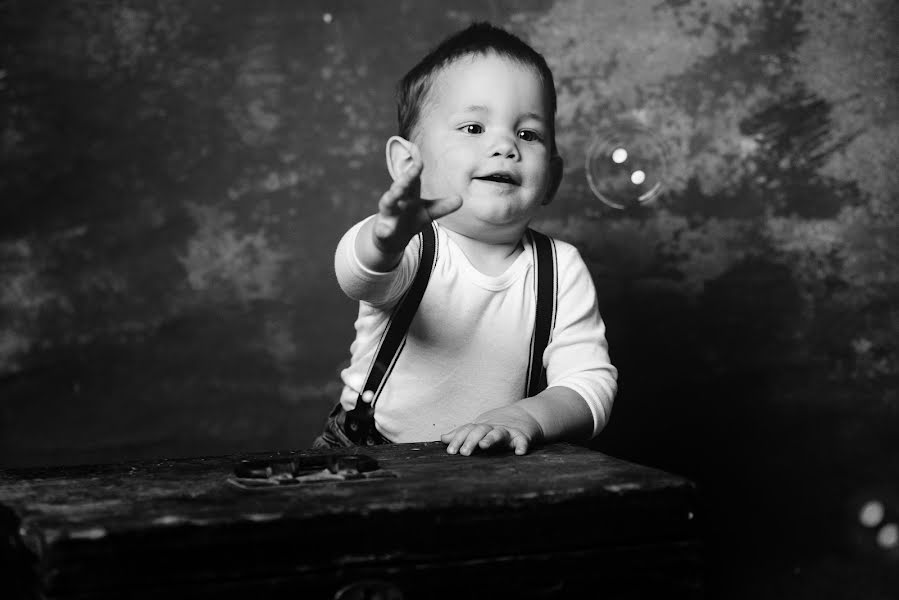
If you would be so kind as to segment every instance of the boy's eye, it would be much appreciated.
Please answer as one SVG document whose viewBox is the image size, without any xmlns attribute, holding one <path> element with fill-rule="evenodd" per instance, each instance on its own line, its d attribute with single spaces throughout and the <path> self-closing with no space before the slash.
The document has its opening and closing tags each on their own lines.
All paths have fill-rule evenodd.
<svg viewBox="0 0 899 600">
<path fill-rule="evenodd" d="M 522 130 L 518 132 L 518 137 L 523 140 L 528 142 L 537 141 L 541 139 L 540 135 L 536 131 L 530 130 Z"/>
<path fill-rule="evenodd" d="M 478 134 L 483 133 L 483 127 L 479 124 L 468 124 L 461 128 L 465 133 L 472 134 Z"/>
</svg>

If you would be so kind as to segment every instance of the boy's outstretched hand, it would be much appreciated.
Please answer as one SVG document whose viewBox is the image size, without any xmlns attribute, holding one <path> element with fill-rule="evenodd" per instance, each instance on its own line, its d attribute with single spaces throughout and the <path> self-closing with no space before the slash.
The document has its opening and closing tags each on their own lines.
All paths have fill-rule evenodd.
<svg viewBox="0 0 899 600">
<path fill-rule="evenodd" d="M 434 199 L 424 199 L 420 197 L 420 177 L 423 165 L 417 145 L 409 143 L 412 160 L 410 167 L 396 178 L 392 185 L 382 196 L 379 202 L 378 214 L 375 220 L 373 231 L 373 239 L 378 250 L 387 255 L 395 255 L 402 252 L 410 240 L 432 221 L 457 210 L 462 204 L 462 199 L 458 196 Z"/>
<path fill-rule="evenodd" d="M 475 449 L 486 450 L 490 448 L 512 448 L 517 455 L 522 455 L 543 439 L 543 431 L 537 420 L 522 408 L 511 405 L 486 412 L 478 416 L 474 422 L 463 425 L 441 436 L 441 441 L 447 445 L 447 452 L 451 454 L 459 453 L 466 456 L 470 455 Z"/>
</svg>

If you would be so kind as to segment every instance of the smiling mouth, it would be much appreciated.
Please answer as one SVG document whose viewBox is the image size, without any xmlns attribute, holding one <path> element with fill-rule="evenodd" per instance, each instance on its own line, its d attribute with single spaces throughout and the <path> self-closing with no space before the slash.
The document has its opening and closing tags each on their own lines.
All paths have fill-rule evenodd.
<svg viewBox="0 0 899 600">
<path fill-rule="evenodd" d="M 506 173 L 493 173 L 488 175 L 476 177 L 474 179 L 485 181 L 518 186 L 520 184 L 518 180 L 510 174 Z"/>
</svg>

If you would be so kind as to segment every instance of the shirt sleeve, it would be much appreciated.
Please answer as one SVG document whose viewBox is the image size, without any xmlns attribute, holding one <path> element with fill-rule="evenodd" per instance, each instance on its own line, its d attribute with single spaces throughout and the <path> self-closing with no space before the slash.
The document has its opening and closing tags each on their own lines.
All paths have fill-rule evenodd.
<svg viewBox="0 0 899 600">
<path fill-rule="evenodd" d="M 603 429 L 609 418 L 617 388 L 617 369 L 611 364 L 605 333 L 605 325 L 599 313 L 595 286 L 586 265 L 576 249 L 572 245 L 556 241 L 557 253 L 558 289 L 557 312 L 551 340 L 544 353 L 544 364 L 546 368 L 548 385 L 568 387 L 579 394 L 589 406 L 594 420 L 593 437 Z"/>
<path fill-rule="evenodd" d="M 357 235 L 365 222 L 374 217 L 372 216 L 356 224 L 345 233 L 338 244 L 335 254 L 335 273 L 339 285 L 346 295 L 352 299 L 378 306 L 387 306 L 396 303 L 413 281 L 420 259 L 420 236 L 415 236 L 407 246 L 400 262 L 394 269 L 388 272 L 379 272 L 369 269 L 360 262 L 355 249 Z"/>
</svg>

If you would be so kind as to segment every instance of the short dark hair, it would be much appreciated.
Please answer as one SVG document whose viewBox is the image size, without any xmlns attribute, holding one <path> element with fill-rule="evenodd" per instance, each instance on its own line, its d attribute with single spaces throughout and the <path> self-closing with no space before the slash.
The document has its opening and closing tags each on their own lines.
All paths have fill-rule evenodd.
<svg viewBox="0 0 899 600">
<path fill-rule="evenodd" d="M 399 135 L 409 140 L 421 117 L 421 113 L 431 87 L 440 71 L 461 58 L 472 55 L 486 55 L 490 53 L 516 61 L 527 67 L 535 69 L 544 87 L 552 141 L 551 150 L 555 154 L 555 129 L 556 95 L 553 76 L 543 56 L 518 37 L 487 22 L 477 22 L 446 39 L 428 54 L 403 77 L 397 88 L 397 110 Z"/>
</svg>

